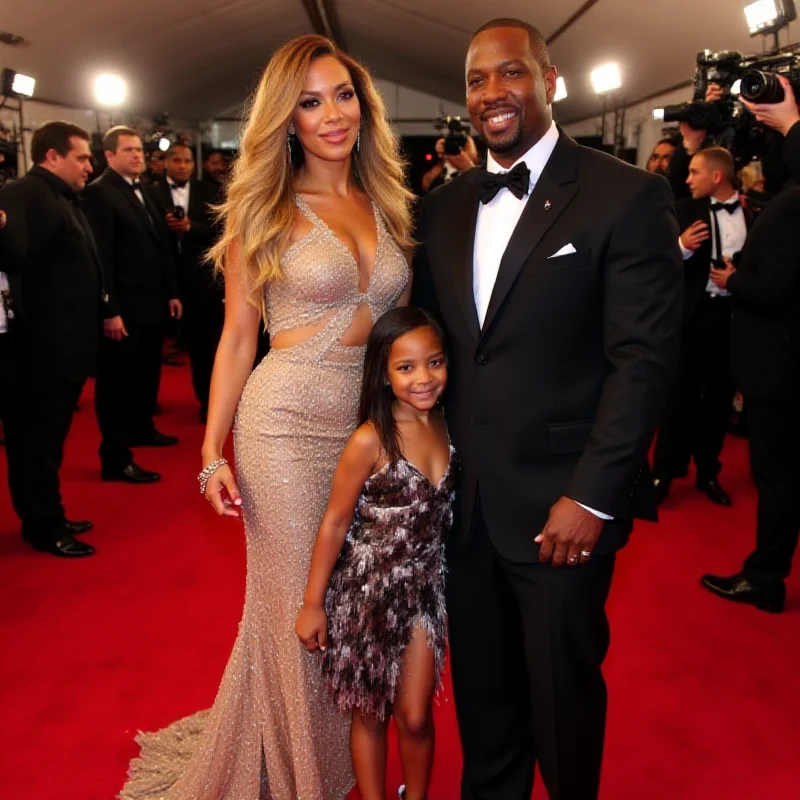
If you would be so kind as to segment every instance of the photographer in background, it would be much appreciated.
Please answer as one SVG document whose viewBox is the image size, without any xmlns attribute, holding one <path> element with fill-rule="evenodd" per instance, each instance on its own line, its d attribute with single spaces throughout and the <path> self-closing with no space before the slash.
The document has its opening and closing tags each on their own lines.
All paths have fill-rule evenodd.
<svg viewBox="0 0 800 800">
<path fill-rule="evenodd" d="M 646 165 L 646 171 L 667 176 L 669 166 L 676 147 L 676 142 L 671 138 L 662 138 L 655 145 Z"/>
<path fill-rule="evenodd" d="M 800 483 L 800 415 L 800 226 L 800 188 L 790 183 L 768 203 L 753 227 L 737 265 L 726 259 L 725 268 L 710 271 L 713 282 L 730 293 L 732 301 L 731 354 L 735 383 L 744 396 L 750 442 L 751 467 L 758 494 L 756 546 L 739 573 L 728 577 L 706 575 L 701 580 L 706 589 L 728 600 L 747 603 L 767 612 L 781 612 L 785 605 L 785 580 L 789 574 L 800 531 L 800 503 L 797 496 Z M 764 106 L 748 106 L 758 119 L 786 136 L 785 161 L 797 177 L 800 112 L 788 81 L 779 78 L 785 94 L 782 101 Z"/>
<path fill-rule="evenodd" d="M 446 138 L 440 138 L 436 143 L 436 153 L 440 160 L 423 175 L 421 183 L 422 193 L 426 194 L 433 189 L 445 183 L 460 174 L 478 165 L 479 159 L 478 150 L 472 137 L 467 134 L 465 146 L 456 154 L 448 154 L 445 149 Z"/>
<path fill-rule="evenodd" d="M 769 104 L 755 104 L 742 100 L 743 105 L 753 114 L 758 122 L 778 132 L 784 137 L 783 148 L 783 162 L 795 181 L 800 182 L 800 124 L 800 113 L 794 91 L 789 81 L 779 74 L 777 78 L 783 89 L 784 97 L 781 102 Z"/>
<path fill-rule="evenodd" d="M 667 167 L 666 176 L 672 189 L 675 201 L 691 198 L 691 194 L 687 181 L 690 163 L 695 154 L 707 144 L 708 134 L 706 130 L 695 130 L 688 122 L 680 121 L 679 126 L 681 140 L 675 148 Z M 711 102 L 710 95 L 707 95 L 707 102 Z"/>
<path fill-rule="evenodd" d="M 177 143 L 168 148 L 166 159 L 166 174 L 150 191 L 169 227 L 174 259 L 177 265 L 180 294 L 184 307 L 183 324 L 183 336 L 189 356 L 194 391 L 200 405 L 199 420 L 205 424 L 209 397 L 212 367 L 224 320 L 224 285 L 215 276 L 211 265 L 205 259 L 206 252 L 213 245 L 221 231 L 216 221 L 211 207 L 222 200 L 223 186 L 194 178 L 195 162 L 192 149 L 185 144 Z"/>
</svg>

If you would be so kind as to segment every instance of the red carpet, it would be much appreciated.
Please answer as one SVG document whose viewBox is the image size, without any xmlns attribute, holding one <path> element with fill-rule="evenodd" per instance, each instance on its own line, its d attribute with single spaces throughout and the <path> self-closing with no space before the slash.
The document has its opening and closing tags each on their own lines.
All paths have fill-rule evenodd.
<svg viewBox="0 0 800 800">
<path fill-rule="evenodd" d="M 98 437 L 89 391 L 83 399 L 68 446 L 63 477 L 66 505 L 72 519 L 92 519 L 96 530 L 84 538 L 98 548 L 96 557 L 72 563 L 36 553 L 21 543 L 6 491 L 4 459 L 0 458 L 0 721 L 0 800 L 111 800 L 122 785 L 136 730 L 157 728 L 211 703 L 235 635 L 242 604 L 244 567 L 242 535 L 235 521 L 217 519 L 196 490 L 202 430 L 190 397 L 188 368 L 166 368 L 159 429 L 182 438 L 177 448 L 138 451 L 139 464 L 164 472 L 161 484 L 141 487 L 100 483 L 96 452 Z M 611 697 L 602 798 L 606 800 L 713 800 L 727 798 L 800 799 L 800 574 L 790 579 L 788 612 L 778 617 L 723 602 L 698 588 L 703 571 L 734 572 L 751 545 L 755 497 L 748 475 L 745 442 L 730 438 L 724 456 L 724 485 L 736 499 L 734 509 L 715 508 L 686 481 L 676 486 L 665 506 L 661 525 L 641 525 L 620 560 L 610 601 L 612 645 L 606 671 Z M 456 798 L 460 759 L 453 704 L 448 690 L 437 705 L 438 746 L 431 800 Z M 399 783 L 398 760 L 392 754 L 390 786 Z M 533 796 L 546 797 L 540 785 Z"/>
</svg>

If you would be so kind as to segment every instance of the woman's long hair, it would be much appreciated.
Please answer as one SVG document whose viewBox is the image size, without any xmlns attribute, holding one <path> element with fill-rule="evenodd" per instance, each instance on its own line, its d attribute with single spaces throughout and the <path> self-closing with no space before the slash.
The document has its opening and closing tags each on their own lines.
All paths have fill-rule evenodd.
<svg viewBox="0 0 800 800">
<path fill-rule="evenodd" d="M 371 331 L 366 348 L 363 380 L 360 398 L 359 424 L 371 423 L 377 431 L 381 445 L 389 460 L 394 463 L 402 457 L 398 433 L 393 411 L 395 398 L 388 380 L 388 358 L 393 343 L 400 337 L 418 328 L 431 327 L 445 347 L 444 334 L 438 322 L 424 310 L 414 307 L 397 307 L 383 314 L 376 322 Z"/>
<path fill-rule="evenodd" d="M 309 66 L 315 59 L 330 55 L 338 59 L 349 72 L 361 110 L 360 145 L 353 155 L 354 177 L 370 199 L 376 203 L 388 230 L 400 247 L 409 252 L 411 247 L 410 206 L 413 196 L 406 186 L 398 144 L 389 124 L 384 104 L 368 72 L 361 64 L 339 49 L 327 38 L 316 35 L 304 35 L 291 40 L 274 53 L 249 104 L 249 113 L 241 138 L 240 154 L 235 163 L 225 202 L 217 210 L 225 221 L 224 233 L 208 255 L 220 271 L 224 272 L 226 256 L 234 242 L 240 246 L 242 273 L 249 301 L 261 310 L 265 320 L 264 286 L 270 281 L 282 279 L 281 258 L 288 247 L 296 212 L 293 183 L 294 169 L 290 164 L 287 146 L 289 127 L 303 88 Z"/>
</svg>

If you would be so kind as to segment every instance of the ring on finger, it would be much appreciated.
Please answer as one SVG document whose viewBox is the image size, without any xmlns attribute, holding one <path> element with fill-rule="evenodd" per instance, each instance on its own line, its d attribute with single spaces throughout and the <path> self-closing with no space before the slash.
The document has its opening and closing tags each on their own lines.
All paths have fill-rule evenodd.
<svg viewBox="0 0 800 800">
<path fill-rule="evenodd" d="M 583 550 L 580 552 L 580 556 L 585 559 L 589 559 L 592 555 L 591 551 Z"/>
<path fill-rule="evenodd" d="M 572 565 L 574 565 L 578 563 L 578 557 L 576 556 L 570 556 L 568 559 L 568 563 Z"/>
</svg>

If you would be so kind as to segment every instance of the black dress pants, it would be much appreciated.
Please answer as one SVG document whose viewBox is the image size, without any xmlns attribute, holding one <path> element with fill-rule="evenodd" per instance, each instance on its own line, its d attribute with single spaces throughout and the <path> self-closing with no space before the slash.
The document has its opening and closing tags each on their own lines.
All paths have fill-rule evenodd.
<svg viewBox="0 0 800 800">
<path fill-rule="evenodd" d="M 61 498 L 59 473 L 62 465 L 64 447 L 84 382 L 68 382 L 22 357 L 20 348 L 15 347 L 9 334 L 0 334 L 0 412 L 3 418 L 10 494 L 15 512 L 21 520 L 24 535 L 32 542 L 46 543 L 59 540 L 65 532 L 65 513 Z"/>
<path fill-rule="evenodd" d="M 609 629 L 605 609 L 615 561 L 615 554 L 595 556 L 587 565 L 557 568 L 547 564 L 514 564 L 498 555 L 479 509 L 468 545 L 451 547 L 447 595 L 452 672 L 457 716 L 464 755 L 461 800 L 529 800 L 537 761 L 551 800 L 593 800 L 598 796 L 606 716 L 607 694 L 601 668 L 609 643 Z"/>
<path fill-rule="evenodd" d="M 182 320 L 185 342 L 189 357 L 193 387 L 197 399 L 202 409 L 207 409 L 212 371 L 217 348 L 221 334 L 224 320 L 224 306 L 220 301 L 215 304 L 202 299 L 194 299 L 187 296 Z"/>
<path fill-rule="evenodd" d="M 721 468 L 720 457 L 731 411 L 734 389 L 730 365 L 730 299 L 725 297 L 713 298 L 706 294 L 683 330 L 679 366 L 656 442 L 653 467 L 654 477 L 668 480 L 687 475 L 690 458 L 694 457 L 698 481 L 715 480 Z"/>
<path fill-rule="evenodd" d="M 756 547 L 745 562 L 742 574 L 754 584 L 767 589 L 783 582 L 790 573 L 800 531 L 800 399 L 763 399 L 746 396 L 745 403 L 749 436 L 751 469 L 758 493 Z"/>
<path fill-rule="evenodd" d="M 95 406 L 101 434 L 100 457 L 103 468 L 110 471 L 122 470 L 132 462 L 131 444 L 148 438 L 154 430 L 153 415 L 157 402 L 161 371 L 164 329 L 162 324 L 133 324 L 125 322 L 129 335 L 118 342 L 105 337 L 101 341 L 95 392 Z"/>
</svg>

